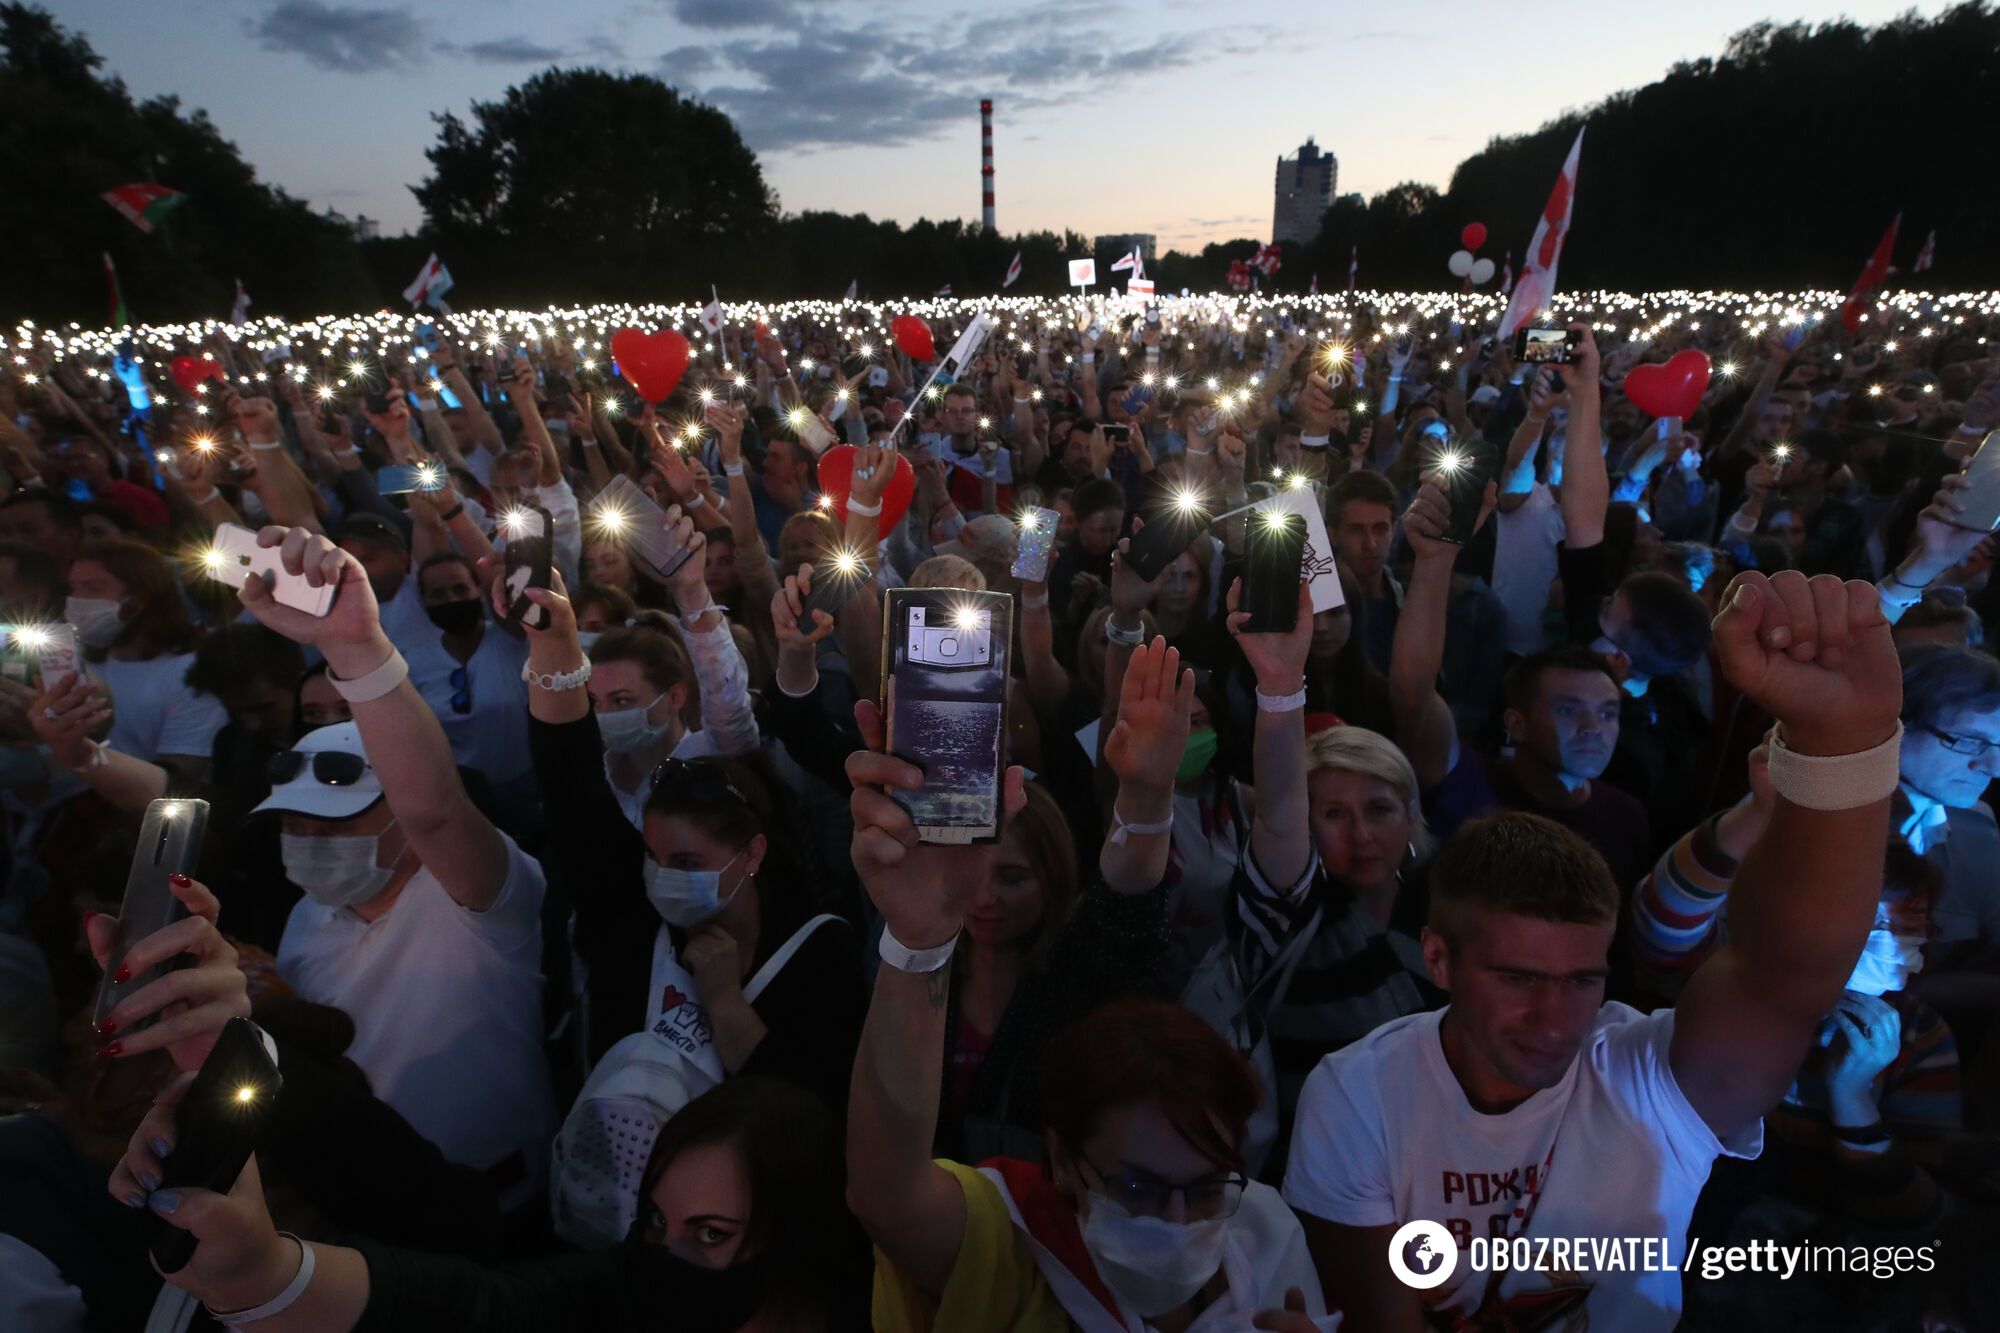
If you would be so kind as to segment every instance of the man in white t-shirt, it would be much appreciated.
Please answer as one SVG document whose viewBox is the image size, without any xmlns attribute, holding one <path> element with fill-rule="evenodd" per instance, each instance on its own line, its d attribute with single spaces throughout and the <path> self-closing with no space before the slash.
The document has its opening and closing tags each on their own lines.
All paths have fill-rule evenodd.
<svg viewBox="0 0 2000 1333">
<path fill-rule="evenodd" d="M 1714 625 L 1718 656 L 1731 682 L 1779 720 L 1778 796 L 1767 832 L 1740 863 L 1727 944 L 1696 971 L 1676 1008 L 1648 1015 L 1602 1000 L 1621 893 L 1598 854 L 1574 834 L 1536 815 L 1505 813 L 1463 828 L 1436 859 L 1423 956 L 1434 981 L 1453 995 L 1446 1010 L 1400 1019 L 1324 1059 L 1304 1085 L 1283 1193 L 1302 1217 L 1328 1299 L 1357 1329 L 1407 1331 L 1460 1315 L 1481 1323 L 1577 1310 L 1593 1329 L 1670 1330 L 1682 1304 L 1679 1272 L 1589 1271 L 1577 1264 L 1493 1279 L 1467 1261 L 1471 1240 L 1504 1237 L 1649 1239 L 1678 1266 L 1693 1205 L 1716 1155 L 1755 1156 L 1761 1147 L 1761 1115 L 1787 1092 L 1821 1017 L 1834 1008 L 1870 928 L 1879 896 L 1893 768 L 1900 690 L 1898 662 L 1872 586 L 1789 573 L 1740 575 Z M 1460 1247 L 1448 1279 L 1420 1293 L 1395 1277 L 1387 1250 L 1400 1226 L 1420 1219 L 1443 1226 Z"/>
<path fill-rule="evenodd" d="M 487 1171 L 508 1205 L 525 1200 L 544 1179 L 554 1111 L 541 1040 L 541 911 L 545 882 L 540 868 L 480 813 L 465 793 L 439 722 L 408 679 L 408 666 L 383 634 L 367 575 L 352 555 L 301 529 L 265 528 L 259 539 L 280 546 L 286 569 L 338 590 L 330 613 L 318 618 L 279 604 L 256 579 L 241 593 L 244 606 L 271 629 L 322 651 L 330 681 L 353 708 L 354 721 L 310 732 L 282 758 L 289 766 L 260 810 L 284 813 L 282 848 L 287 875 L 306 892 L 287 923 L 278 956 L 279 971 L 305 998 L 345 1009 L 358 1029 L 348 1053 L 369 1077 L 372 1088 L 454 1161 Z"/>
</svg>

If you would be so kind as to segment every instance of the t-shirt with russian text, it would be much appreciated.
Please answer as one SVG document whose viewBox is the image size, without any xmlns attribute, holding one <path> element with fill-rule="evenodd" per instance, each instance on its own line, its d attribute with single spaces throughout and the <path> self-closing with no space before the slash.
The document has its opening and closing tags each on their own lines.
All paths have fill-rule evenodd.
<svg viewBox="0 0 2000 1333">
<path fill-rule="evenodd" d="M 1762 1150 L 1761 1121 L 1722 1142 L 1688 1103 L 1667 1063 L 1675 1012 L 1667 1008 L 1648 1015 L 1608 1002 L 1563 1080 L 1502 1115 L 1474 1110 L 1444 1057 L 1439 1028 L 1446 1009 L 1397 1019 L 1321 1061 L 1300 1096 L 1283 1194 L 1293 1208 L 1337 1224 L 1377 1228 L 1422 1219 L 1442 1223 L 1458 1241 L 1461 1261 L 1445 1284 L 1421 1294 L 1431 1309 L 1470 1315 L 1484 1298 L 1488 1275 L 1464 1261 L 1471 1238 L 1518 1234 L 1533 1238 L 1633 1237 L 1665 1242 L 1664 1251 L 1678 1268 L 1692 1209 L 1717 1155 L 1753 1158 Z M 1679 1272 L 1557 1271 L 1507 1275 L 1498 1289 L 1504 1305 L 1553 1314 L 1564 1308 L 1584 1310 L 1590 1328 L 1663 1331 L 1676 1326 L 1682 1301 Z M 1535 1199 L 1524 1232 L 1515 1219 Z"/>
</svg>

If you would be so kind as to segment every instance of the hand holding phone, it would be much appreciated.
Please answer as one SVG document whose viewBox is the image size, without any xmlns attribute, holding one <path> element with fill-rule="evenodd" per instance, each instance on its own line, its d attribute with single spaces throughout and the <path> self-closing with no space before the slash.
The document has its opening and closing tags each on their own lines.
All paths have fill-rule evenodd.
<svg viewBox="0 0 2000 1333">
<path fill-rule="evenodd" d="M 948 589 L 891 588 L 885 596 L 882 705 L 887 751 L 918 767 L 925 777 L 919 789 L 895 789 L 889 794 L 909 812 L 920 842 L 956 844 L 997 841 L 1000 831 L 1005 760 L 1007 688 L 1013 599 L 1009 594 Z"/>
<path fill-rule="evenodd" d="M 261 1132 L 273 1112 L 283 1082 L 268 1037 L 246 1019 L 233 1017 L 172 1110 L 172 1130 L 164 1136 L 172 1149 L 158 1164 L 162 1191 L 197 1188 L 227 1195 L 251 1158 Z M 151 1255 L 163 1274 L 179 1272 L 194 1255 L 198 1239 L 149 1210 L 146 1215 Z"/>
<path fill-rule="evenodd" d="M 241 590 L 252 577 L 262 577 L 277 603 L 322 618 L 330 612 L 337 591 L 335 584 L 312 587 L 303 573 L 295 575 L 285 571 L 280 548 L 260 546 L 255 532 L 235 524 L 219 524 L 212 546 L 203 554 L 203 563 L 210 577 Z"/>
<path fill-rule="evenodd" d="M 1045 508 L 1028 508 L 1018 520 L 1016 555 L 1009 572 L 1017 579 L 1031 583 L 1046 583 L 1060 516 L 1056 510 Z"/>
<path fill-rule="evenodd" d="M 647 573 L 665 583 L 693 554 L 692 544 L 680 539 L 677 521 L 670 520 L 666 512 L 630 478 L 620 474 L 607 485 L 592 504 L 592 520 L 597 529 L 620 540 L 640 559 Z"/>
<path fill-rule="evenodd" d="M 1450 507 L 1450 521 L 1442 535 L 1442 540 L 1462 546 L 1468 543 L 1476 532 L 1483 512 L 1486 492 L 1497 471 L 1497 451 L 1481 438 L 1464 442 L 1459 447 L 1440 452 L 1436 461 L 1437 472 L 1442 476 Z"/>
<path fill-rule="evenodd" d="M 1582 340 L 1582 331 L 1563 327 L 1538 327 L 1524 326 L 1515 332 L 1514 357 L 1517 363 L 1524 365 L 1573 364 Z"/>
<path fill-rule="evenodd" d="M 1297 625 L 1307 532 L 1306 517 L 1291 510 L 1272 508 L 1254 512 L 1248 525 L 1240 601 L 1247 618 L 1235 630 L 1241 634 L 1287 634 Z M 1230 610 L 1238 610 L 1236 590 L 1232 589 Z"/>
<path fill-rule="evenodd" d="M 504 590 L 507 601 L 507 621 L 511 625 L 533 629 L 547 628 L 548 613 L 525 595 L 530 588 L 550 589 L 553 557 L 553 520 L 548 510 L 535 506 L 520 506 L 503 516 L 502 528 L 507 540 L 504 555 Z"/>
<path fill-rule="evenodd" d="M 870 572 L 866 561 L 850 551 L 838 551 L 828 560 L 811 567 L 806 576 L 808 591 L 795 622 L 800 635 L 810 638 L 816 637 L 820 628 L 814 612 L 824 612 L 831 620 L 867 580 Z"/>
<path fill-rule="evenodd" d="M 2000 525 L 2000 429 L 1988 433 L 1966 465 L 1964 487 L 1958 492 L 1961 506 L 1957 515 L 1949 520 L 1953 526 L 1973 531 L 1990 532 Z"/>
<path fill-rule="evenodd" d="M 144 815 L 112 941 L 103 960 L 104 973 L 93 1008 L 92 1024 L 103 1033 L 110 1013 L 124 1000 L 180 964 L 178 956 L 133 970 L 126 968 L 126 956 L 133 946 L 187 916 L 187 909 L 173 890 L 172 879 L 193 874 L 210 808 L 207 801 L 195 799 L 161 799 L 150 802 Z M 155 1014 L 128 1027 L 126 1035 L 142 1030 L 158 1019 Z"/>
</svg>

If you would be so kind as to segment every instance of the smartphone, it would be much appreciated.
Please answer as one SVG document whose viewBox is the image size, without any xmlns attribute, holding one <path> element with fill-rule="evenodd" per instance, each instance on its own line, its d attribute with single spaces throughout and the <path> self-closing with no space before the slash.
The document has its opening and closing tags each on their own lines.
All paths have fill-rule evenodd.
<svg viewBox="0 0 2000 1333">
<path fill-rule="evenodd" d="M 2000 526 L 2000 429 L 1988 433 L 1966 466 L 1967 485 L 1961 493 L 1961 512 L 1952 525 L 1975 531 L 1991 531 Z"/>
<path fill-rule="evenodd" d="M 1060 518 L 1056 510 L 1039 507 L 1026 509 L 1018 523 L 1016 555 L 1010 570 L 1013 577 L 1027 582 L 1042 583 L 1046 581 Z"/>
<path fill-rule="evenodd" d="M 882 366 L 876 366 L 868 370 L 867 381 L 868 387 L 886 387 L 889 383 L 889 373 L 887 368 Z"/>
<path fill-rule="evenodd" d="M 1106 441 L 1119 448 L 1129 447 L 1130 435 L 1130 424 L 1104 423 L 1099 428 Z"/>
<path fill-rule="evenodd" d="M 443 464 L 427 462 L 415 465 L 393 465 L 382 468 L 377 476 L 378 493 L 385 495 L 406 494 L 416 492 L 434 493 L 446 489 L 449 483 L 447 472 Z"/>
<path fill-rule="evenodd" d="M 256 1149 L 259 1134 L 273 1112 L 282 1080 L 269 1039 L 246 1018 L 230 1018 L 176 1109 L 173 1151 L 162 1161 L 162 1188 L 203 1188 L 227 1194 Z M 178 1272 L 191 1259 L 199 1241 L 193 1234 L 144 1211 L 151 1255 L 162 1272 Z"/>
<path fill-rule="evenodd" d="M 150 802 L 144 815 L 117 921 L 116 936 L 107 959 L 92 1014 L 92 1026 L 100 1028 L 108 1015 L 124 999 L 181 964 L 178 958 L 154 965 L 120 983 L 115 980 L 127 952 L 137 942 L 186 916 L 188 910 L 171 891 L 170 876 L 193 873 L 210 809 L 208 801 L 196 799 L 161 799 Z M 121 1031 L 137 1031 L 157 1020 L 156 1015 Z"/>
<path fill-rule="evenodd" d="M 42 631 L 38 642 L 33 645 L 37 651 L 40 680 L 44 689 L 53 689 L 63 680 L 80 676 L 81 670 L 78 638 L 74 627 L 66 623 L 58 623 Z"/>
<path fill-rule="evenodd" d="M 1567 364 L 1574 362 L 1581 340 L 1581 331 L 1558 327 L 1524 327 L 1515 332 L 1514 357 L 1517 362 L 1524 365 Z"/>
<path fill-rule="evenodd" d="M 508 624 L 535 629 L 545 628 L 548 614 L 525 596 L 529 588 L 548 589 L 551 585 L 553 550 L 553 520 L 548 510 L 539 507 L 523 505 L 509 511 L 502 519 L 502 530 L 506 537 L 504 560 Z"/>
<path fill-rule="evenodd" d="M 434 356 L 441 350 L 439 334 L 434 324 L 427 320 L 417 322 L 414 332 L 417 342 Z"/>
<path fill-rule="evenodd" d="M 1144 525 L 1131 539 L 1123 559 L 1139 578 L 1152 582 L 1190 545 L 1205 526 L 1205 514 L 1200 505 L 1187 506 L 1171 503 L 1158 511 L 1145 515 Z"/>
<path fill-rule="evenodd" d="M 867 563 L 850 553 L 842 552 L 814 567 L 811 572 L 811 589 L 802 606 L 802 612 L 796 623 L 800 633 L 810 636 L 818 627 L 813 612 L 818 609 L 834 617 L 866 580 L 869 572 Z"/>
<path fill-rule="evenodd" d="M 336 591 L 335 585 L 310 586 L 305 576 L 289 574 L 284 568 L 278 549 L 258 546 L 256 532 L 235 524 L 225 523 L 218 526 L 214 541 L 202 559 L 210 577 L 241 590 L 253 576 L 263 576 L 278 603 L 318 617 L 324 617 L 331 609 Z"/>
<path fill-rule="evenodd" d="M 1796 351 L 1803 343 L 1810 330 L 1810 325 L 1806 321 L 1803 320 L 1787 327 L 1781 337 L 1781 342 L 1787 351 Z"/>
<path fill-rule="evenodd" d="M 1293 511 L 1274 508 L 1257 511 L 1247 531 L 1241 609 L 1250 615 L 1243 632 L 1286 633 L 1295 628 L 1307 533 L 1306 516 Z"/>
<path fill-rule="evenodd" d="M 843 378 L 849 381 L 853 381 L 860 377 L 864 370 L 870 369 L 867 359 L 855 353 L 844 358 L 841 363 L 841 369 Z"/>
<path fill-rule="evenodd" d="M 1141 384 L 1132 388 L 1122 401 L 1123 409 L 1129 414 L 1137 413 L 1154 395 L 1151 387 Z"/>
<path fill-rule="evenodd" d="M 1160 310 L 1158 304 L 1149 304 L 1145 311 L 1145 322 L 1148 326 L 1156 328 L 1160 325 Z"/>
<path fill-rule="evenodd" d="M 1470 440 L 1459 447 L 1441 452 L 1438 457 L 1439 471 L 1443 472 L 1450 510 L 1450 518 L 1442 539 L 1462 547 L 1470 541 L 1475 532 L 1487 485 L 1493 479 L 1497 465 L 1497 452 L 1483 440 Z"/>
<path fill-rule="evenodd" d="M 593 517 L 600 530 L 617 537 L 639 558 L 653 576 L 664 582 L 692 556 L 692 547 L 676 542 L 667 513 L 628 476 L 618 475 L 601 491 L 592 506 Z"/>
<path fill-rule="evenodd" d="M 797 438 L 817 457 L 836 442 L 836 437 L 820 419 L 816 413 L 803 412 L 796 429 Z"/>
<path fill-rule="evenodd" d="M 900 587 L 885 594 L 882 703 L 888 752 L 917 766 L 925 776 L 919 789 L 893 791 L 892 797 L 910 813 L 920 841 L 957 845 L 996 841 L 1000 833 L 1013 598 L 1006 593 Z"/>
</svg>

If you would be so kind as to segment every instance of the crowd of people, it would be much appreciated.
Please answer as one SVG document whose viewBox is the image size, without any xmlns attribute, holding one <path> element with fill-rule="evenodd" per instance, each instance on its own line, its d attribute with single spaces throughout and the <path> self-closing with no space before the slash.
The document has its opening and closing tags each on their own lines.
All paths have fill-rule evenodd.
<svg viewBox="0 0 2000 1333">
<path fill-rule="evenodd" d="M 940 352 L 984 305 L 995 331 L 943 374 L 897 345 L 880 307 L 820 303 L 720 313 L 666 400 L 645 401 L 579 312 L 60 336 L 24 328 L 0 385 L 0 811 L 0 1328 L 108 1329 L 1226 1330 L 2000 1327 L 2000 1291 L 1979 1255 L 2000 1220 L 2000 831 L 1985 793 L 2000 771 L 1991 503 L 1964 468 L 2000 416 L 2000 314 L 1886 302 L 1857 337 L 1832 318 L 1685 304 L 1655 319 L 1565 302 L 1575 355 L 1536 366 L 1448 301 L 1110 300 L 923 305 Z M 923 756 L 884 741 L 885 591 L 981 589 L 1013 599 L 999 834 L 934 842 L 898 798 L 924 783 Z M 228 1193 L 170 1184 L 180 1104 L 230 1019 L 253 1020 L 284 1080 Z M 172 925 L 141 935 L 117 916 L 148 806 L 193 797 L 211 810 Z M 1254 628 L 1243 585 L 1259 514 L 1307 491 L 1331 550 L 1308 546 L 1292 629 Z M 1475 1241 L 1649 1238 L 1672 1263 L 1474 1271 Z M 1808 1279 L 1678 1272 L 1691 1231 L 1712 1246 L 1811 1242 L 1860 1260 Z M 1629 374 L 1693 346 L 1718 366 L 1697 411 L 1654 421 L 1624 392 Z M 1460 1250 L 1448 1281 L 1412 1286 L 1395 1247 L 1415 1220 L 1441 1225 Z M 548 588 L 503 577 L 526 510 L 553 521 Z M 219 530 L 249 527 L 282 577 L 215 578 Z M 1195 514 L 1186 545 L 1149 580 L 1131 558 L 1139 532 Z M 199 1242 L 177 1272 L 148 1261 L 161 1222 Z M 101 970 L 121 981 L 170 964 L 93 1022 Z M 1035 510 L 1059 518 L 1047 564 L 1019 558 Z M 599 497 L 633 484 L 666 515 L 639 525 Z M 66 623 L 82 660 L 66 672 L 33 645 Z M 1936 1262 L 1883 1275 L 1881 1254 L 1928 1248 Z M 322 615 L 278 594 L 281 581 L 332 594 Z"/>
</svg>

